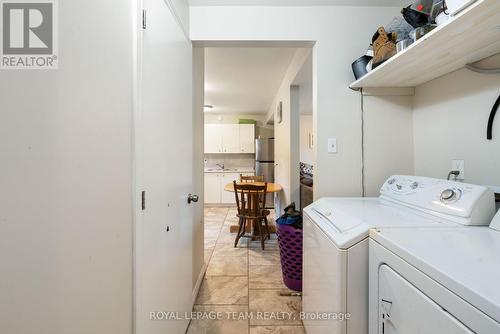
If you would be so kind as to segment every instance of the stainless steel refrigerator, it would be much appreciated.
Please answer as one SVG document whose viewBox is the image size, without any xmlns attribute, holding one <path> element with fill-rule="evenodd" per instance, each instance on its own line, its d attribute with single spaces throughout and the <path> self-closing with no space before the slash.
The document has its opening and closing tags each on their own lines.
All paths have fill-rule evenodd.
<svg viewBox="0 0 500 334">
<path fill-rule="evenodd" d="M 255 175 L 264 175 L 264 181 L 274 183 L 274 138 L 265 139 L 257 138 L 255 144 L 256 152 L 255 171 Z M 274 198 L 273 194 L 268 194 L 266 202 L 266 208 L 274 208 Z"/>
</svg>

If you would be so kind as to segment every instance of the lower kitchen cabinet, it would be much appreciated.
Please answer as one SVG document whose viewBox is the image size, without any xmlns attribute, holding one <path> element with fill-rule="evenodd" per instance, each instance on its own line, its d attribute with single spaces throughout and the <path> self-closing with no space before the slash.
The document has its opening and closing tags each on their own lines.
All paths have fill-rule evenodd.
<svg viewBox="0 0 500 334">
<path fill-rule="evenodd" d="M 205 203 L 220 203 L 221 199 L 220 186 L 220 179 L 219 174 L 213 173 L 204 173 L 204 199 Z"/>
<path fill-rule="evenodd" d="M 219 204 L 236 205 L 234 192 L 229 192 L 224 190 L 225 185 L 232 182 L 234 180 L 239 181 L 240 173 L 204 173 L 204 196 L 205 204 Z M 240 174 L 247 175 L 254 175 L 254 173 L 242 173 Z"/>
</svg>

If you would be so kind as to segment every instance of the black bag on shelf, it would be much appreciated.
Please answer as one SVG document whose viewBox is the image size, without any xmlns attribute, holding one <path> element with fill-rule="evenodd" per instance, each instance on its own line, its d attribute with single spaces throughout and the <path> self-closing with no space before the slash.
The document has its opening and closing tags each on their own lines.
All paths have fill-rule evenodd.
<svg viewBox="0 0 500 334">
<path fill-rule="evenodd" d="M 429 23 L 429 21 L 428 16 L 420 12 L 413 10 L 410 5 L 409 7 L 403 8 L 401 12 L 404 18 L 412 27 L 417 28 L 425 25 Z"/>
</svg>

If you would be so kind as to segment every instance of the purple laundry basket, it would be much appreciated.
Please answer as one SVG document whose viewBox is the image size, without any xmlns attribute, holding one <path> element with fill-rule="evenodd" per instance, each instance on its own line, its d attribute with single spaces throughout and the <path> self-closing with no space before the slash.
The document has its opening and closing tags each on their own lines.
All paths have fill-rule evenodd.
<svg viewBox="0 0 500 334">
<path fill-rule="evenodd" d="M 294 227 L 290 225 L 285 225 L 277 224 L 277 231 L 280 254 L 283 279 L 284 284 L 290 289 L 296 291 L 302 291 L 302 260 L 303 230 Z"/>
</svg>

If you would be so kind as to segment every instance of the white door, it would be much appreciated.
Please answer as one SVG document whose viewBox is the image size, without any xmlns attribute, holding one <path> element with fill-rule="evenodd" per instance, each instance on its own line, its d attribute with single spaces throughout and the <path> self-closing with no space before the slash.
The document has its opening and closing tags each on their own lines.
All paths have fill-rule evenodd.
<svg viewBox="0 0 500 334">
<path fill-rule="evenodd" d="M 144 0 L 144 6 L 147 11 L 147 29 L 140 32 L 139 45 L 142 52 L 142 61 L 139 66 L 140 111 L 137 118 L 138 144 L 137 166 L 138 190 L 145 190 L 145 208 L 137 221 L 136 238 L 136 333 L 158 334 L 171 333 L 184 333 L 188 324 L 188 320 L 151 320 L 150 312 L 190 312 L 192 299 L 192 242 L 193 208 L 201 203 L 188 204 L 187 198 L 193 187 L 193 160 L 192 59 L 192 51 L 191 42 L 186 38 L 164 0 Z"/>
<path fill-rule="evenodd" d="M 378 333 L 393 334 L 412 334 L 429 333 L 452 334 L 472 334 L 473 332 L 466 327 L 451 314 L 436 303 L 396 272 L 386 265 L 382 265 L 379 270 L 379 283 L 378 320 L 379 324 Z M 371 332 L 375 333 L 374 329 Z"/>
<path fill-rule="evenodd" d="M 204 153 L 222 153 L 222 141 L 221 126 L 218 124 L 205 124 L 204 147 Z"/>
<path fill-rule="evenodd" d="M 239 125 L 239 135 L 240 149 L 241 153 L 255 153 L 255 126 L 251 124 L 243 124 Z"/>
<path fill-rule="evenodd" d="M 240 153 L 239 136 L 239 124 L 221 124 L 222 130 L 223 153 Z"/>
<path fill-rule="evenodd" d="M 221 182 L 219 174 L 213 173 L 204 173 L 204 199 L 205 203 L 210 204 L 216 204 L 221 203 Z"/>
</svg>

